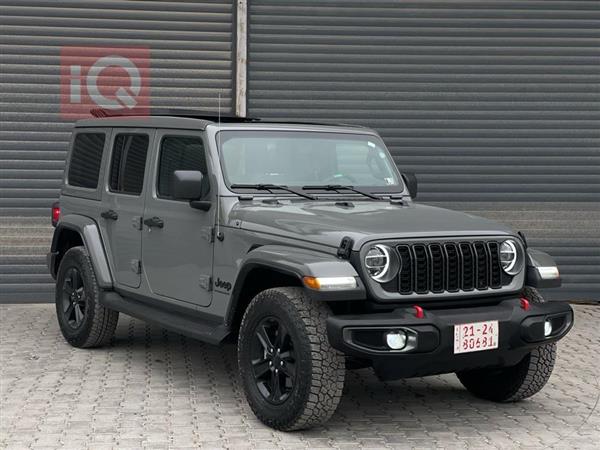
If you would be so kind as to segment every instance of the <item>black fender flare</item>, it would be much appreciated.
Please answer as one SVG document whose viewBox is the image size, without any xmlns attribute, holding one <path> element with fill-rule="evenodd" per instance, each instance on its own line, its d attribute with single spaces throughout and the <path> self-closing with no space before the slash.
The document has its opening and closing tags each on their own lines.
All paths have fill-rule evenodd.
<svg viewBox="0 0 600 450">
<path fill-rule="evenodd" d="M 318 301 L 333 301 L 362 300 L 366 299 L 366 291 L 358 273 L 354 267 L 349 261 L 337 258 L 336 255 L 307 249 L 280 245 L 266 245 L 250 250 L 240 262 L 238 272 L 232 292 L 226 317 L 226 323 L 231 324 L 242 295 L 242 291 L 248 276 L 254 268 L 262 268 L 274 271 L 297 279 L 300 285 L 304 276 L 321 277 L 355 277 L 357 281 L 357 287 L 353 289 L 342 290 L 338 291 L 320 292 L 305 287 L 310 297 Z"/>
<path fill-rule="evenodd" d="M 551 256 L 544 252 L 530 248 L 528 248 L 526 258 L 526 279 L 525 284 L 536 288 L 544 288 L 561 287 L 561 280 L 556 263 Z M 553 268 L 556 271 L 554 275 Z"/>
<path fill-rule="evenodd" d="M 93 219 L 86 216 L 75 214 L 70 214 L 62 217 L 54 232 L 51 247 L 51 251 L 48 256 L 49 268 L 54 277 L 58 268 L 54 264 L 55 256 L 58 252 L 58 245 L 61 233 L 65 230 L 69 230 L 77 232 L 80 236 L 91 260 L 98 284 L 101 288 L 108 289 L 113 289 L 113 280 L 100 231 L 97 224 Z"/>
</svg>

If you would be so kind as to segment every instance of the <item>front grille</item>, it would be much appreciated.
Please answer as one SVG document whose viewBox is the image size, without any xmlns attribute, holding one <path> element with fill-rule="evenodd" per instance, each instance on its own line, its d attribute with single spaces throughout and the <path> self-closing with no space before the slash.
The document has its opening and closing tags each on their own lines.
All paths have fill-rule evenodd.
<svg viewBox="0 0 600 450">
<path fill-rule="evenodd" d="M 401 269 L 398 275 L 398 291 L 402 294 L 418 294 L 497 289 L 502 287 L 503 281 L 499 255 L 499 243 L 494 241 L 477 241 L 473 242 L 460 242 L 401 244 L 396 247 L 401 263 Z"/>
</svg>

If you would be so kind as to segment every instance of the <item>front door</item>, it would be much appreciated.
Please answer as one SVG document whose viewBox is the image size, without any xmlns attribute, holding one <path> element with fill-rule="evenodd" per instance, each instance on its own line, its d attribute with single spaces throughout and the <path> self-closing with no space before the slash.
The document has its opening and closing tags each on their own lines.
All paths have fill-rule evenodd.
<svg viewBox="0 0 600 450">
<path fill-rule="evenodd" d="M 213 204 L 209 211 L 204 211 L 190 207 L 189 201 L 174 199 L 172 189 L 173 175 L 175 170 L 198 170 L 203 173 L 206 186 L 202 200 L 210 200 L 214 202 L 216 197 L 210 189 L 207 161 L 207 153 L 201 132 L 166 130 L 158 130 L 156 138 L 158 148 L 157 157 L 153 164 L 153 183 L 146 195 L 142 241 L 142 249 L 143 267 L 152 293 L 157 296 L 181 301 L 200 306 L 208 306 L 211 301 L 211 283 L 213 255 L 212 230 L 215 220 L 216 205 Z"/>
<path fill-rule="evenodd" d="M 107 248 L 117 285 L 126 286 L 136 288 L 140 286 L 141 275 L 141 247 L 142 243 L 141 222 L 144 206 L 144 185 L 148 148 L 153 139 L 154 132 L 146 129 L 115 129 L 113 135 L 107 183 L 103 195 L 100 219 L 100 226 Z"/>
</svg>

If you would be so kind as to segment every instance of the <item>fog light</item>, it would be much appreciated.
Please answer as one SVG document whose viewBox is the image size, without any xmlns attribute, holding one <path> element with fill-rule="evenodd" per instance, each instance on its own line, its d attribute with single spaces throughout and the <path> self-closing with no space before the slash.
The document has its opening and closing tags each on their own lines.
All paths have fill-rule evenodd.
<svg viewBox="0 0 600 450">
<path fill-rule="evenodd" d="M 386 333 L 386 342 L 389 348 L 395 350 L 399 350 L 405 347 L 407 342 L 407 334 L 403 331 L 394 331 Z"/>
<path fill-rule="evenodd" d="M 550 336 L 553 330 L 552 324 L 550 320 L 546 320 L 544 326 L 544 336 L 546 337 Z"/>
</svg>

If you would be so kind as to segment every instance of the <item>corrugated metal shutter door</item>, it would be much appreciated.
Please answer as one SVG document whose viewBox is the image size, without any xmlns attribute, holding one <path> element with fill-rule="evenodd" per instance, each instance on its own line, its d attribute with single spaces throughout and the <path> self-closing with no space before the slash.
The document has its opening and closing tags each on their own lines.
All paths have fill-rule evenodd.
<svg viewBox="0 0 600 450">
<path fill-rule="evenodd" d="M 598 231 L 600 186 L 600 1 L 387 1 L 367 2 L 356 0 L 291 2 L 256 0 L 250 2 L 249 19 L 248 115 L 252 116 L 306 119 L 324 119 L 369 125 L 381 132 L 401 169 L 417 173 L 420 183 L 420 200 L 475 212 L 508 222 L 528 233 L 531 244 L 547 250 L 559 260 L 565 285 L 561 292 L 548 293 L 553 297 L 600 298 L 600 236 Z"/>
<path fill-rule="evenodd" d="M 233 60 L 234 9 L 232 0 L 196 1 L 127 1 L 29 0 L 3 1 L 1 19 L 1 68 L 0 193 L 0 215 L 4 217 L 0 222 L 0 300 L 35 300 L 49 297 L 51 281 L 45 273 L 43 257 L 49 246 L 51 229 L 48 225 L 50 205 L 57 196 L 72 122 L 65 121 L 59 116 L 60 50 L 62 46 L 148 46 L 151 51 L 151 104 L 155 107 L 216 108 L 219 91 L 222 96 L 222 106 L 226 112 L 232 109 L 234 64 Z M 23 216 L 43 216 L 43 219 L 24 219 Z"/>
</svg>

